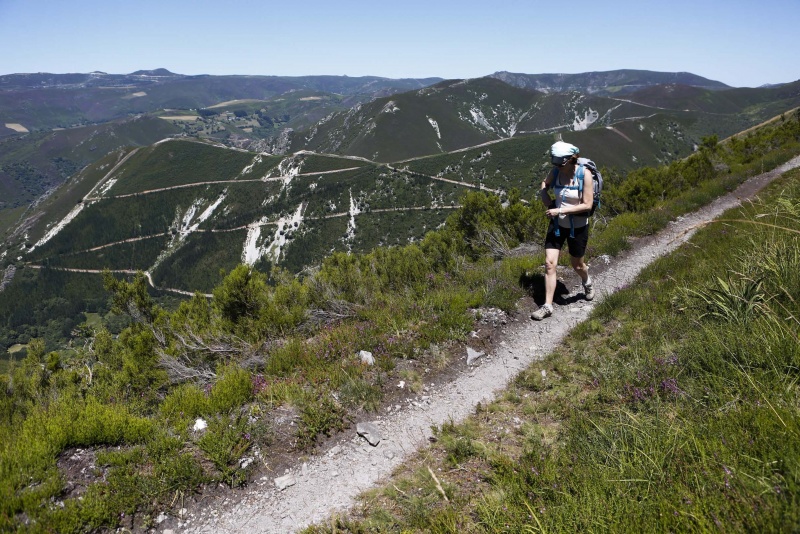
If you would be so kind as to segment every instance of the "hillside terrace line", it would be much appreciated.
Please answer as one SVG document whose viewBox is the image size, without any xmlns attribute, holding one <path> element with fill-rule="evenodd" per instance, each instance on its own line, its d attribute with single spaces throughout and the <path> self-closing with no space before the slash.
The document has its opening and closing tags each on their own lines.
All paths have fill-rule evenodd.
<svg viewBox="0 0 800 534">
<path fill-rule="evenodd" d="M 115 274 L 125 274 L 134 275 L 141 271 L 145 275 L 150 286 L 157 290 L 165 291 L 192 297 L 197 293 L 207 298 L 213 298 L 212 294 L 193 292 L 172 288 L 156 286 L 153 281 L 150 272 L 146 271 L 126 269 L 119 269 L 117 270 L 108 270 L 108 272 Z M 72 268 L 47 266 L 30 264 L 26 264 L 27 267 L 35 269 L 47 269 L 59 271 L 79 273 L 100 274 L 104 273 L 106 270 Z"/>
<path fill-rule="evenodd" d="M 130 238 L 82 250 L 62 254 L 62 256 L 71 256 L 89 252 L 93 252 L 118 245 L 150 239 L 170 236 L 173 232 L 164 232 L 160 233 Z M 368 212 L 360 212 L 355 214 L 356 216 L 371 213 L 379 213 L 413 211 L 421 211 L 445 209 L 459 209 L 462 205 L 453 205 L 449 206 L 444 205 L 440 206 L 416 206 L 397 208 L 384 208 L 372 209 Z M 258 221 L 256 222 L 231 228 L 221 229 L 214 228 L 208 229 L 197 229 L 187 233 L 225 233 L 239 231 L 255 227 L 272 226 L 277 226 L 279 221 L 270 221 L 264 222 Z M 305 217 L 304 220 L 315 221 L 352 216 L 351 212 L 339 212 L 337 213 L 313 217 Z"/>
<path fill-rule="evenodd" d="M 79 251 L 63 254 L 63 256 L 74 256 L 82 253 L 93 252 L 118 245 L 150 239 L 171 236 L 170 231 L 157 234 L 131 238 Z M 257 222 L 246 225 L 228 229 L 198 229 L 188 233 L 223 233 L 237 231 L 251 228 L 255 226 L 276 226 L 279 222 L 272 221 L 263 223 Z M 400 212 L 405 211 L 422 211 L 434 209 L 459 209 L 461 205 L 441 206 L 435 207 L 423 206 L 400 208 L 387 208 L 370 210 L 371 213 Z M 68 272 L 95 274 L 102 274 L 105 270 L 72 268 L 40 265 L 36 264 L 26 264 L 27 267 L 38 269 L 49 269 Z M 143 270 L 151 287 L 155 289 L 193 297 L 194 292 L 174 288 L 156 286 L 149 271 Z M 349 211 L 316 217 L 309 217 L 305 220 L 323 220 L 342 217 L 348 217 L 352 215 Z M 108 270 L 108 272 L 118 274 L 135 274 L 140 271 L 128 269 Z M 204 297 L 213 298 L 213 294 L 199 293 Z"/>
<path fill-rule="evenodd" d="M 134 197 L 178 189 L 218 184 L 227 184 L 286 181 L 286 179 L 301 176 L 315 176 L 345 172 L 361 169 L 363 167 L 350 167 L 348 168 L 308 173 L 299 173 L 292 175 L 285 175 L 255 179 L 227 180 L 203 181 L 177 185 L 131 193 L 116 195 L 85 197 L 84 202 L 94 202 L 106 199 L 118 199 Z M 390 170 L 404 174 L 410 174 L 436 181 L 449 183 L 463 187 L 494 193 L 499 195 L 502 191 L 487 187 L 482 184 L 477 184 L 428 175 L 368 160 L 363 160 L 378 166 L 384 166 Z"/>
</svg>

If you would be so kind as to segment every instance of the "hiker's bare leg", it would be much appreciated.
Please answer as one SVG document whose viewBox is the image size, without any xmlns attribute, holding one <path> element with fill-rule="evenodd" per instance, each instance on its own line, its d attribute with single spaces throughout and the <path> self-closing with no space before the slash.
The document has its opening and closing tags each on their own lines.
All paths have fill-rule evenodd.
<svg viewBox="0 0 800 534">
<path fill-rule="evenodd" d="M 554 297 L 557 281 L 556 267 L 557 267 L 560 251 L 557 249 L 546 249 L 545 268 L 545 282 L 546 298 L 545 303 L 552 305 Z"/>
<path fill-rule="evenodd" d="M 576 273 L 579 275 L 584 284 L 588 279 L 588 267 L 585 263 L 583 257 L 575 257 L 571 256 L 571 264 Z"/>
</svg>

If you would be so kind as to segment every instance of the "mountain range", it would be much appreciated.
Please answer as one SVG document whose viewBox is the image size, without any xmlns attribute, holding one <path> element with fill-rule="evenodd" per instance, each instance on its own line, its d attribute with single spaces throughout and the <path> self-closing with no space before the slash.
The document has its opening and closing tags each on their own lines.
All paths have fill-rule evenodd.
<svg viewBox="0 0 800 534">
<path fill-rule="evenodd" d="M 376 77 L 318 76 L 292 77 L 262 76 L 187 76 L 158 69 L 124 74 L 13 74 L 0 77 L 0 165 L 0 228 L 7 228 L 29 204 L 49 193 L 69 176 L 110 151 L 125 146 L 145 146 L 174 134 L 208 139 L 246 150 L 276 154 L 307 150 L 359 156 L 385 162 L 436 154 L 520 135 L 547 134 L 607 126 L 626 121 L 669 116 L 684 124 L 683 150 L 704 135 L 728 136 L 790 106 L 798 91 L 795 84 L 755 89 L 730 89 L 723 84 L 691 74 L 625 70 L 596 73 L 523 75 L 500 72 L 484 78 L 446 81 L 439 78 L 393 80 Z M 666 160 L 675 153 L 677 136 L 668 131 L 663 137 Z"/>
<path fill-rule="evenodd" d="M 718 90 L 731 89 L 731 87 L 717 81 L 707 79 L 689 72 L 664 72 L 624 69 L 612 71 L 571 74 L 532 74 L 512 73 L 505 71 L 495 72 L 491 76 L 514 86 L 548 93 L 577 91 L 602 96 L 611 96 L 635 92 L 643 88 L 661 85 L 680 85 L 691 86 L 703 89 Z"/>
<path fill-rule="evenodd" d="M 98 274 L 104 267 L 121 273 L 145 270 L 153 287 L 175 294 L 212 291 L 224 272 L 243 262 L 265 271 L 276 265 L 295 273 L 312 268 L 333 251 L 365 251 L 377 246 L 411 243 L 442 224 L 468 190 L 484 190 L 505 197 L 513 188 L 531 200 L 548 165 L 544 153 L 556 137 L 573 142 L 603 167 L 621 174 L 637 167 L 662 165 L 690 155 L 707 136 L 727 137 L 800 105 L 800 82 L 755 89 L 737 89 L 687 73 L 658 73 L 631 70 L 570 75 L 533 75 L 501 73 L 469 80 L 396 80 L 374 77 L 185 76 L 158 69 L 127 74 L 19 74 L 0 77 L 0 113 L 7 130 L 0 140 L 0 266 L 6 270 L 0 300 L 37 298 L 52 308 L 62 305 L 49 292 L 71 288 L 84 310 L 104 309 L 105 296 Z"/>
</svg>

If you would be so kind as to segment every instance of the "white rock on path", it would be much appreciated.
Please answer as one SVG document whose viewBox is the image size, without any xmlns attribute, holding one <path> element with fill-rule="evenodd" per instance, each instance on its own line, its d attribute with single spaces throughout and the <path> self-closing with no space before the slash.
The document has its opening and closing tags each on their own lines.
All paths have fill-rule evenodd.
<svg viewBox="0 0 800 534">
<path fill-rule="evenodd" d="M 288 474 L 281 477 L 275 478 L 274 482 L 277 488 L 282 491 L 288 487 L 295 485 L 297 481 L 293 474 Z"/>
<path fill-rule="evenodd" d="M 467 346 L 467 365 L 471 365 L 480 358 L 484 356 L 484 352 L 475 351 L 475 350 Z"/>
<path fill-rule="evenodd" d="M 365 438 L 370 445 L 377 446 L 380 442 L 382 438 L 381 433 L 377 426 L 375 424 L 367 422 L 357 423 L 356 431 L 358 435 Z"/>
</svg>

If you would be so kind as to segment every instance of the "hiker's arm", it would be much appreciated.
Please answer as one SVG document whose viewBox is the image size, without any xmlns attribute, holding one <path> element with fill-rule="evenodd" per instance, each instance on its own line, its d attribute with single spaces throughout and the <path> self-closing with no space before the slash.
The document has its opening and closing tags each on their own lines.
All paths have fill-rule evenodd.
<svg viewBox="0 0 800 534">
<path fill-rule="evenodd" d="M 562 214 L 578 214 L 587 212 L 591 210 L 593 203 L 593 175 L 589 169 L 584 169 L 583 190 L 583 195 L 579 204 L 569 206 L 563 203 L 560 209 Z"/>
<path fill-rule="evenodd" d="M 549 208 L 553 205 L 554 201 L 550 197 L 548 190 L 554 178 L 554 173 L 551 169 L 546 178 L 542 181 L 540 191 L 540 197 L 545 206 Z"/>
</svg>

